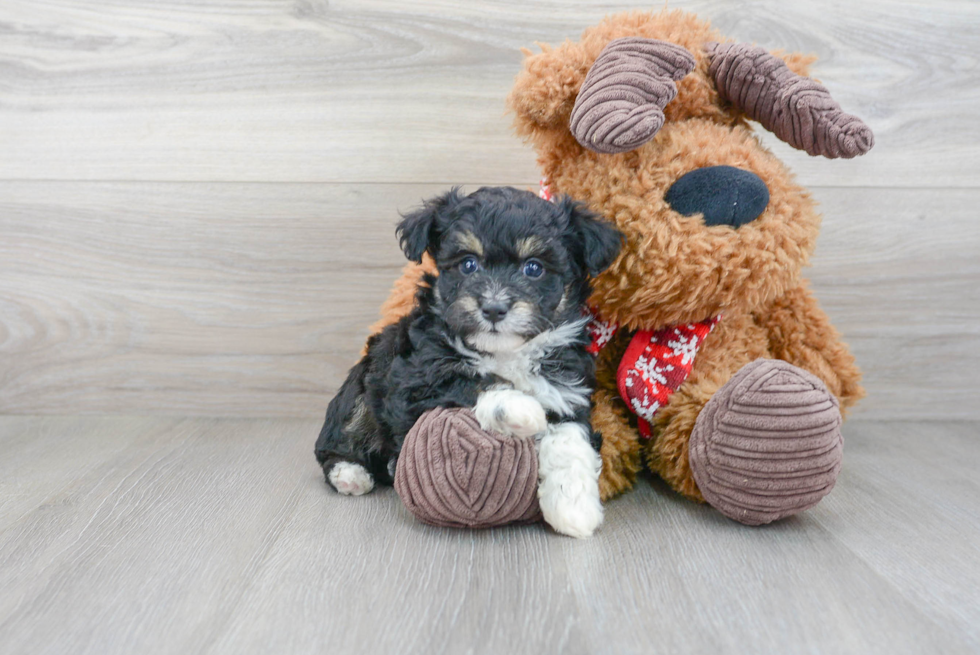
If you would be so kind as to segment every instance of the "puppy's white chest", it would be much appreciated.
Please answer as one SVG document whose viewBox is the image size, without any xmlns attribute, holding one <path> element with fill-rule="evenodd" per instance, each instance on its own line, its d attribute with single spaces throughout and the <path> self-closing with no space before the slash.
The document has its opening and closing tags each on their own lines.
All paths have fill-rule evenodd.
<svg viewBox="0 0 980 655">
<path fill-rule="evenodd" d="M 499 353 L 480 356 L 479 367 L 484 374 L 492 374 L 507 381 L 516 389 L 536 399 L 547 410 L 566 417 L 573 416 L 577 408 L 589 406 L 590 390 L 579 383 L 563 383 L 551 381 L 540 373 L 540 360 L 524 352 Z"/>
<path fill-rule="evenodd" d="M 540 362 L 533 362 L 525 353 L 499 353 L 485 356 L 483 363 L 488 372 L 508 381 L 518 390 L 536 397 L 535 390 L 543 384 L 550 384 L 540 376 Z"/>
<path fill-rule="evenodd" d="M 515 349 L 499 348 L 495 340 L 480 339 L 483 352 L 471 349 L 459 339 L 452 343 L 455 349 L 469 359 L 482 375 L 493 375 L 507 381 L 516 389 L 536 399 L 545 410 L 556 413 L 563 417 L 573 417 L 578 409 L 590 407 L 591 389 L 585 385 L 583 379 L 560 379 L 551 379 L 541 373 L 541 363 L 553 349 L 567 347 L 577 342 L 580 334 L 588 319 L 584 317 L 579 321 L 567 323 L 542 333 Z"/>
</svg>

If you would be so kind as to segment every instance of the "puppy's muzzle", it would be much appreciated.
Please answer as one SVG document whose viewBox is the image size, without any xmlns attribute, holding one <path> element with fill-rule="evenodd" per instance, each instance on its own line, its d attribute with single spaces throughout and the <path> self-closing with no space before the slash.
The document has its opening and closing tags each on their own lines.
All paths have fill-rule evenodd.
<svg viewBox="0 0 980 655">
<path fill-rule="evenodd" d="M 480 308 L 483 317 L 493 325 L 496 325 L 506 317 L 513 304 L 509 301 L 503 301 L 498 299 L 494 299 L 482 303 Z"/>
</svg>

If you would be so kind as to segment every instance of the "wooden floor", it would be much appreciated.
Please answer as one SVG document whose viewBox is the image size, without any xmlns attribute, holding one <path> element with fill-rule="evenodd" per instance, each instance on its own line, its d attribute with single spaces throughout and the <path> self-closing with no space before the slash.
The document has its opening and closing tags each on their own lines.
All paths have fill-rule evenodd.
<svg viewBox="0 0 980 655">
<path fill-rule="evenodd" d="M 609 503 L 606 522 L 594 538 L 583 541 L 557 536 L 540 525 L 481 531 L 432 528 L 416 523 L 389 487 L 361 498 L 341 497 L 325 488 L 310 449 L 319 424 L 304 419 L 8 418 L 0 420 L 0 649 L 6 655 L 164 653 L 347 653 L 711 653 L 946 654 L 980 652 L 980 425 L 973 423 L 852 422 L 846 426 L 845 464 L 837 487 L 818 508 L 770 527 L 748 528 L 675 496 L 660 483 L 641 482 L 635 492 Z"/>
</svg>

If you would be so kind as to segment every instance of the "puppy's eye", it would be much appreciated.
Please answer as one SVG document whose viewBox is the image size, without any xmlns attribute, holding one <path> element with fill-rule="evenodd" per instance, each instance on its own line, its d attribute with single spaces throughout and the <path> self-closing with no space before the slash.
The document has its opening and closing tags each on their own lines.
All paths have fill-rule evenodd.
<svg viewBox="0 0 980 655">
<path fill-rule="evenodd" d="M 523 274 L 527 277 L 534 279 L 539 278 L 544 274 L 545 270 L 543 265 L 538 260 L 530 259 L 524 263 L 523 270 Z"/>
<path fill-rule="evenodd" d="M 479 263 L 476 257 L 471 255 L 466 257 L 460 262 L 459 267 L 460 271 L 465 275 L 470 275 L 479 269 Z"/>
</svg>

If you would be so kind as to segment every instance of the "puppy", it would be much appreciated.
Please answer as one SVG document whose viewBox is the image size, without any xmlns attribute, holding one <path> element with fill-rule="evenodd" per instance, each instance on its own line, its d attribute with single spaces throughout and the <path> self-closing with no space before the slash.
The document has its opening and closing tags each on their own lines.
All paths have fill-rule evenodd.
<svg viewBox="0 0 980 655">
<path fill-rule="evenodd" d="M 437 263 L 439 276 L 428 276 L 419 287 L 415 310 L 368 341 L 367 354 L 353 367 L 336 397 L 330 402 L 315 451 L 329 484 L 342 494 L 361 495 L 371 490 L 376 482 L 391 484 L 404 437 L 424 412 L 435 407 L 472 407 L 482 428 L 507 435 L 535 438 L 539 464 L 539 501 L 545 520 L 558 532 L 577 537 L 589 537 L 603 520 L 597 481 L 602 461 L 597 454 L 599 437 L 591 430 L 590 409 L 595 377 L 593 357 L 584 349 L 588 343 L 585 303 L 590 291 L 589 279 L 607 268 L 619 253 L 621 233 L 581 205 L 565 198 L 554 204 L 525 191 L 508 188 L 482 188 L 466 197 L 457 188 L 405 216 L 396 230 L 406 257 L 419 263 L 427 251 Z"/>
</svg>

